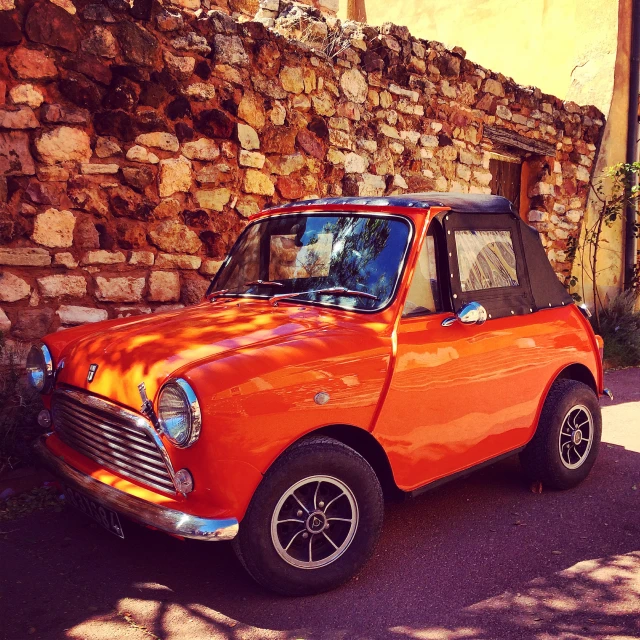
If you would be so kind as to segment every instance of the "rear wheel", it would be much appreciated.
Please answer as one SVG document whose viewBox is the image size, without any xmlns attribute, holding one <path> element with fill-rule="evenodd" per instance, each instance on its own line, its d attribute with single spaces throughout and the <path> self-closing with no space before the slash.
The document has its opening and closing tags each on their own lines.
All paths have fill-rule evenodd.
<svg viewBox="0 0 640 640">
<path fill-rule="evenodd" d="M 597 396 L 589 386 L 577 381 L 562 379 L 554 383 L 546 399 L 534 437 L 520 455 L 521 462 L 526 473 L 531 480 L 541 481 L 543 485 L 558 489 L 567 489 L 575 486 L 586 478 L 595 462 L 599 448 L 602 428 L 600 407 Z"/>
<path fill-rule="evenodd" d="M 285 595 L 308 595 L 334 588 L 354 575 L 371 555 L 380 533 L 383 516 L 382 491 L 375 472 L 363 457 L 342 443 L 326 437 L 312 437 L 297 443 L 275 463 L 257 490 L 242 523 L 234 545 L 241 562 L 256 581 L 267 588 Z"/>
</svg>

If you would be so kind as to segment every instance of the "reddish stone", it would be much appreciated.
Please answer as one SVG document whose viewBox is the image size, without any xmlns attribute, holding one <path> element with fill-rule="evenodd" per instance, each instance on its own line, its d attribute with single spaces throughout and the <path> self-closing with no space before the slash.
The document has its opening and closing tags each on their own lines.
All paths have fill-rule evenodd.
<svg viewBox="0 0 640 640">
<path fill-rule="evenodd" d="M 28 134 L 23 132 L 12 131 L 10 132 L 0 132 L 0 175 L 35 175 L 35 167 L 29 146 L 29 138 Z"/>
<path fill-rule="evenodd" d="M 63 64 L 65 68 L 78 72 L 99 83 L 105 85 L 109 85 L 112 80 L 112 73 L 105 61 L 93 55 L 84 54 L 78 58 L 69 58 L 65 60 Z"/>
<path fill-rule="evenodd" d="M 234 122 L 225 112 L 218 109 L 203 110 L 195 121 L 194 125 L 197 130 L 209 137 L 216 138 L 224 138 L 229 139 L 233 132 L 234 126 Z"/>
<path fill-rule="evenodd" d="M 52 78 L 57 76 L 58 72 L 53 60 L 40 51 L 28 49 L 19 46 L 8 58 L 8 64 L 18 78 L 23 79 L 31 79 Z"/>
<path fill-rule="evenodd" d="M 0 46 L 8 46 L 18 44 L 22 41 L 22 33 L 14 17 L 7 11 L 0 11 Z"/>
<path fill-rule="evenodd" d="M 133 0 L 133 4 L 130 10 L 131 15 L 135 18 L 141 20 L 148 21 L 151 17 L 153 2 L 153 0 Z"/>
<path fill-rule="evenodd" d="M 183 274 L 181 289 L 181 299 L 184 304 L 189 305 L 202 301 L 210 283 L 208 279 L 202 277 L 195 274 Z"/>
<path fill-rule="evenodd" d="M 119 110 L 114 111 L 103 111 L 99 112 L 94 115 L 94 128 L 99 135 L 108 136 L 113 136 L 125 141 L 132 141 L 136 136 L 136 129 L 134 121 L 131 115 L 126 112 Z"/>
<path fill-rule="evenodd" d="M 138 110 L 135 119 L 135 127 L 138 132 L 143 133 L 162 131 L 169 131 L 170 129 L 168 124 L 164 118 L 154 109 L 149 109 L 145 110 Z"/>
<path fill-rule="evenodd" d="M 299 131 L 296 138 L 298 145 L 308 154 L 321 160 L 324 158 L 325 154 L 324 146 L 319 138 L 307 129 Z"/>
<path fill-rule="evenodd" d="M 433 191 L 435 187 L 435 183 L 433 179 L 418 175 L 408 176 L 406 179 L 410 192 L 424 192 Z"/>
<path fill-rule="evenodd" d="M 140 93 L 140 87 L 135 83 L 124 77 L 116 77 L 108 90 L 103 101 L 103 106 L 109 109 L 123 109 L 128 111 L 133 109 L 136 105 L 138 101 Z"/>
<path fill-rule="evenodd" d="M 33 204 L 48 205 L 53 205 L 58 206 L 66 193 L 65 184 L 44 183 L 34 179 L 30 181 L 25 194 Z"/>
<path fill-rule="evenodd" d="M 364 68 L 368 72 L 382 71 L 384 67 L 384 62 L 383 58 L 376 53 L 369 50 L 363 55 L 362 60 Z"/>
<path fill-rule="evenodd" d="M 154 36 L 143 28 L 135 24 L 128 21 L 124 21 L 119 25 L 118 34 L 118 40 L 126 59 L 133 63 L 143 66 L 154 66 L 159 57 L 159 47 L 158 42 Z"/>
<path fill-rule="evenodd" d="M 62 95 L 63 95 L 72 102 L 79 106 L 93 111 L 99 107 L 102 100 L 103 91 L 95 84 L 81 74 L 73 73 L 66 78 L 60 81 L 58 86 Z"/>
<path fill-rule="evenodd" d="M 302 197 L 305 192 L 304 188 L 299 179 L 291 176 L 279 176 L 276 185 L 278 191 L 282 197 L 288 200 L 295 200 Z"/>
<path fill-rule="evenodd" d="M 110 191 L 109 198 L 110 207 L 115 216 L 120 216 L 127 217 L 138 220 L 147 221 L 152 218 L 152 208 L 150 204 L 143 200 L 142 196 L 126 186 L 122 186 Z"/>
<path fill-rule="evenodd" d="M 294 153 L 295 147 L 296 131 L 291 127 L 280 126 L 276 127 L 268 126 L 261 135 L 261 153 L 273 153 L 287 155 Z"/>
<path fill-rule="evenodd" d="M 191 115 L 191 106 L 187 98 L 179 96 L 167 105 L 165 111 L 168 117 L 173 120 Z"/>
<path fill-rule="evenodd" d="M 150 167 L 145 166 L 141 167 L 123 167 L 122 171 L 125 182 L 138 191 L 142 191 L 154 181 L 155 177 L 154 170 Z"/>
<path fill-rule="evenodd" d="M 328 140 L 329 135 L 329 131 L 326 120 L 323 118 L 317 116 L 312 118 L 308 125 L 307 124 L 308 129 L 321 139 Z"/>
<path fill-rule="evenodd" d="M 203 228 L 205 228 L 209 226 L 211 220 L 209 214 L 204 210 L 200 209 L 195 211 L 189 211 L 187 210 L 183 211 L 183 218 L 186 225 Z"/>
<path fill-rule="evenodd" d="M 495 115 L 497 104 L 497 98 L 492 95 L 487 93 L 482 96 L 475 106 L 479 110 L 484 111 L 491 115 Z"/>
<path fill-rule="evenodd" d="M 152 82 L 147 82 L 142 84 L 142 89 L 140 97 L 140 104 L 143 105 L 158 108 L 167 96 L 167 91 L 162 85 Z"/>
<path fill-rule="evenodd" d="M 83 177 L 78 177 L 69 181 L 67 195 L 73 203 L 75 207 L 96 215 L 104 217 L 108 216 L 108 207 L 105 199 L 104 192 L 87 178 Z"/>
<path fill-rule="evenodd" d="M 25 32 L 31 41 L 40 43 L 74 52 L 78 49 L 79 36 L 78 31 L 78 21 L 76 17 L 71 15 L 65 10 L 50 2 L 41 2 L 34 5 L 27 16 L 25 23 Z"/>
<path fill-rule="evenodd" d="M 134 64 L 115 64 L 111 66 L 111 70 L 114 76 L 122 76 L 138 83 L 150 81 L 150 74 L 149 70 L 140 67 Z"/>
<path fill-rule="evenodd" d="M 131 220 L 121 219 L 116 222 L 116 230 L 118 238 L 118 242 L 121 247 L 125 249 L 138 249 L 146 246 L 146 230 L 143 223 L 130 221 Z"/>
<path fill-rule="evenodd" d="M 278 75 L 281 65 L 281 54 L 277 46 L 274 42 L 268 41 L 261 45 L 258 51 L 256 62 L 256 68 L 260 70 L 261 73 L 268 77 L 274 77 Z"/>
<path fill-rule="evenodd" d="M 74 230 L 74 247 L 87 250 L 92 249 L 98 249 L 100 246 L 99 235 L 93 222 L 88 218 L 83 217 L 77 221 Z"/>
<path fill-rule="evenodd" d="M 38 339 L 49 333 L 55 314 L 53 309 L 49 308 L 40 308 L 42 309 L 22 310 L 17 315 L 17 319 L 12 329 L 12 335 L 17 338 L 23 340 L 31 340 Z"/>
<path fill-rule="evenodd" d="M 180 142 L 191 141 L 194 137 L 194 131 L 190 126 L 183 122 L 177 122 L 175 126 L 175 134 Z"/>
<path fill-rule="evenodd" d="M 69 108 L 63 105 L 57 104 L 44 104 L 41 110 L 41 117 L 44 122 L 51 123 L 80 124 L 86 124 L 89 120 L 89 112 L 85 110 L 75 109 Z"/>
</svg>

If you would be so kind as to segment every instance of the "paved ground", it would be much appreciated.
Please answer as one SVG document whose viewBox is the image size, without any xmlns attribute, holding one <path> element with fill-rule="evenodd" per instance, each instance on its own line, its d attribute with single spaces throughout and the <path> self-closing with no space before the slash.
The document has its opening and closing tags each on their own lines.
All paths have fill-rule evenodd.
<svg viewBox="0 0 640 640">
<path fill-rule="evenodd" d="M 605 422 L 602 454 L 590 478 L 573 492 L 533 494 L 523 483 L 516 460 L 508 460 L 414 500 L 389 507 L 382 540 L 375 557 L 357 579 L 331 593 L 304 599 L 282 599 L 264 592 L 245 575 L 227 545 L 184 542 L 130 526 L 124 543 L 67 508 L 63 513 L 36 513 L 22 520 L 1 524 L 0 533 L 0 636 L 10 640 L 18 638 L 116 640 L 244 638 L 316 638 L 471 639 L 640 639 L 640 369 L 609 373 L 606 382 L 616 393 L 615 402 L 603 401 Z"/>
</svg>

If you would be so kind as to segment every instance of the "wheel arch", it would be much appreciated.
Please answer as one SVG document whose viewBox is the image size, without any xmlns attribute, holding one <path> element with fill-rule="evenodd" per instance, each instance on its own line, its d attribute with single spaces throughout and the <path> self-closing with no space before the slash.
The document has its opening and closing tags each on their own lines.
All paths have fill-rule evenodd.
<svg viewBox="0 0 640 640">
<path fill-rule="evenodd" d="M 586 365 L 579 363 L 574 363 L 561 370 L 554 380 L 552 384 L 561 379 L 566 379 L 578 381 L 583 383 L 590 387 L 598 397 L 598 388 L 595 377 L 591 371 Z"/>
<path fill-rule="evenodd" d="M 338 441 L 354 450 L 364 458 L 371 466 L 380 482 L 385 498 L 397 500 L 405 495 L 395 482 L 389 460 L 383 447 L 370 432 L 362 428 L 347 424 L 335 424 L 321 427 L 305 434 L 293 442 L 273 461 L 271 466 L 294 445 L 303 440 L 318 436 L 325 436 Z"/>
</svg>

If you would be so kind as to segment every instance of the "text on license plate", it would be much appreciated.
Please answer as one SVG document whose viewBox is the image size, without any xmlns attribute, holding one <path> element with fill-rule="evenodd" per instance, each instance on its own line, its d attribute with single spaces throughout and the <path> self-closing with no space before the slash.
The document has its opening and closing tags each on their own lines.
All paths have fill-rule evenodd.
<svg viewBox="0 0 640 640">
<path fill-rule="evenodd" d="M 120 522 L 118 514 L 114 511 L 105 507 L 91 498 L 75 490 L 65 486 L 65 496 L 69 503 L 93 519 L 105 528 L 119 537 L 124 538 L 124 534 Z"/>
</svg>

